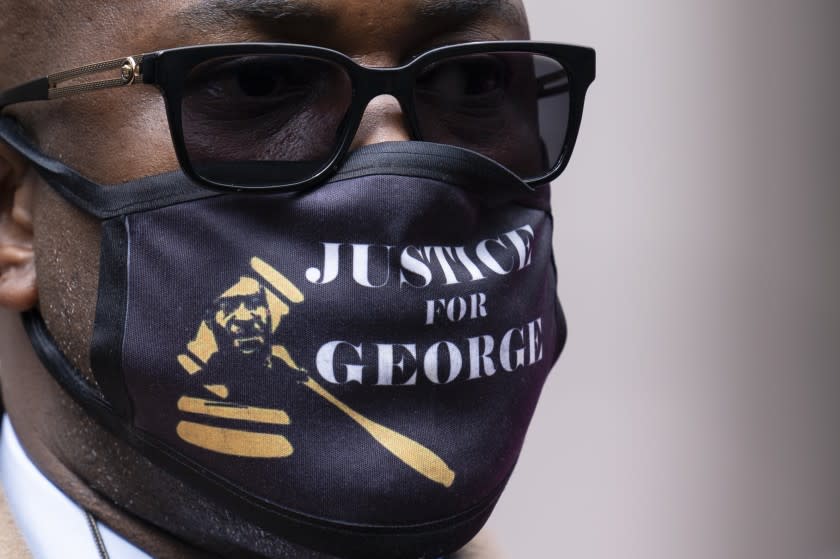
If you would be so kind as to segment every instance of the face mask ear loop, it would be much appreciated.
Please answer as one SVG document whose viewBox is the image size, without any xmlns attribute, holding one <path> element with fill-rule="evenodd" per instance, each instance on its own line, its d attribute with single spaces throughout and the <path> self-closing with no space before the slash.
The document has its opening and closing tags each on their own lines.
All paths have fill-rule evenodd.
<svg viewBox="0 0 840 559">
<path fill-rule="evenodd" d="M 194 183 L 179 170 L 144 177 L 117 185 L 101 185 L 87 178 L 69 166 L 43 153 L 31 142 L 18 122 L 6 116 L 0 116 L 0 137 L 29 161 L 49 186 L 69 203 L 85 213 L 101 220 L 188 201 L 219 196 L 225 194 L 204 188 Z"/>
<path fill-rule="evenodd" d="M 48 331 L 45 323 L 39 311 L 35 309 L 22 313 L 23 325 L 38 356 L 49 372 L 62 387 L 67 392 L 89 413 L 110 427 L 121 428 L 121 423 L 112 406 L 94 387 L 84 380 L 82 373 L 71 364 L 67 360 L 57 347 L 56 343 Z"/>
</svg>

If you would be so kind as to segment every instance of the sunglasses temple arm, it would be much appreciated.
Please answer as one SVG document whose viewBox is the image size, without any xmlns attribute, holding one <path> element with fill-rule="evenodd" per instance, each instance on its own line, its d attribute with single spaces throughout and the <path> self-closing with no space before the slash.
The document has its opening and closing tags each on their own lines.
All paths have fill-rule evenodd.
<svg viewBox="0 0 840 559">
<path fill-rule="evenodd" d="M 0 110 L 15 103 L 48 99 L 49 82 L 47 77 L 36 79 L 0 93 Z"/>
<path fill-rule="evenodd" d="M 16 103 L 32 101 L 53 99 L 90 91 L 129 85 L 142 82 L 142 69 L 141 65 L 144 55 L 137 55 L 96 63 L 49 75 L 43 78 L 37 79 L 0 93 L 0 109 Z M 106 79 L 88 81 L 62 86 L 62 83 L 89 75 L 101 73 L 119 69 L 119 76 Z"/>
</svg>

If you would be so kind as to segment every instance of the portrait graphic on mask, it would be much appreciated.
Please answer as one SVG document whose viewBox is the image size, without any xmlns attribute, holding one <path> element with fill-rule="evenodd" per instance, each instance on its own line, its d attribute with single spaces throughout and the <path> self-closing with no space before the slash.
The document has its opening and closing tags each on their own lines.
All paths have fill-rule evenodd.
<svg viewBox="0 0 840 559">
<path fill-rule="evenodd" d="M 247 422 L 264 426 L 287 426 L 293 423 L 284 409 L 248 405 L 257 400 L 266 406 L 279 403 L 262 401 L 271 390 L 262 389 L 267 384 L 276 384 L 294 376 L 301 384 L 300 390 L 306 387 L 347 415 L 386 449 L 420 474 L 446 487 L 452 486 L 455 475 L 442 459 L 420 444 L 361 415 L 334 397 L 293 360 L 287 348 L 275 341 L 282 318 L 290 312 L 290 304 L 304 303 L 304 297 L 300 290 L 279 272 L 257 256 L 250 261 L 253 276 L 241 276 L 237 282 L 217 298 L 206 319 L 202 322 L 194 339 L 187 344 L 187 353 L 178 356 L 178 362 L 189 375 L 196 377 L 215 399 L 184 395 L 178 401 L 178 409 L 191 418 L 178 421 L 177 435 L 186 442 L 211 451 L 235 456 L 257 458 L 285 458 L 293 454 L 294 448 L 288 437 L 273 431 L 255 430 L 210 425 L 196 421 L 195 417 L 223 418 L 239 424 Z M 246 384 L 246 390 L 230 391 L 228 373 L 231 369 L 238 372 L 237 382 Z"/>
</svg>

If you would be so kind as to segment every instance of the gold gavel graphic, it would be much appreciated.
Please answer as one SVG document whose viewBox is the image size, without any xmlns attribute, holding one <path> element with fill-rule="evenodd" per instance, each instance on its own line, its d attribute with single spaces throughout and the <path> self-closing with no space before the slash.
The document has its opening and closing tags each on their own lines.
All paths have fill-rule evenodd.
<svg viewBox="0 0 840 559">
<path fill-rule="evenodd" d="M 448 488 L 454 483 L 455 474 L 439 456 L 421 444 L 364 416 L 341 401 L 323 387 L 303 369 L 297 366 L 287 350 L 282 345 L 272 345 L 270 355 L 306 377 L 302 384 L 345 414 L 361 427 L 380 445 L 404 463 L 425 477 Z M 284 458 L 293 454 L 294 448 L 285 436 L 276 434 L 255 432 L 212 426 L 184 420 L 178 423 L 176 430 L 180 438 L 196 446 L 224 454 L 256 458 Z M 281 318 L 290 312 L 289 304 L 303 303 L 304 296 L 288 279 L 260 258 L 255 257 L 250 260 L 253 276 L 244 276 L 222 295 L 220 299 L 257 294 L 264 294 L 272 334 L 277 330 Z M 223 400 L 207 400 L 185 396 L 178 399 L 178 409 L 186 413 L 275 425 L 291 425 L 291 420 L 283 410 L 254 407 L 227 401 L 228 389 L 223 385 L 204 385 L 208 390 Z M 219 351 L 216 339 L 207 321 L 202 321 L 195 338 L 187 344 L 187 351 L 178 357 L 179 364 L 190 376 L 203 371 L 211 357 Z"/>
<path fill-rule="evenodd" d="M 344 413 L 360 426 L 383 447 L 407 465 L 425 477 L 448 488 L 454 483 L 455 474 L 440 457 L 423 445 L 362 415 L 339 400 L 311 377 L 307 375 L 307 380 L 302 384 Z M 294 449 L 287 439 L 281 435 L 245 431 L 205 425 L 188 421 L 180 421 L 176 431 L 183 440 L 206 449 L 233 455 L 258 458 L 283 458 L 291 455 Z M 184 396 L 178 400 L 178 409 L 185 412 L 223 418 L 244 420 L 268 424 L 287 425 L 292 423 L 284 411 L 202 399 Z"/>
</svg>

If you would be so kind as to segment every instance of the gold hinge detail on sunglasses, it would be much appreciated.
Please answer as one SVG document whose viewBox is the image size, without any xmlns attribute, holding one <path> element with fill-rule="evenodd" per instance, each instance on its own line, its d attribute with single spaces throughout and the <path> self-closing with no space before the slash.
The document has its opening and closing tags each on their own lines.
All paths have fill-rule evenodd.
<svg viewBox="0 0 840 559">
<path fill-rule="evenodd" d="M 142 75 L 140 63 L 144 55 L 136 55 L 92 64 L 71 70 L 56 73 L 47 76 L 49 83 L 48 98 L 52 99 L 83 92 L 130 85 L 136 82 Z M 60 86 L 61 83 L 92 74 L 98 74 L 119 68 L 119 77 L 72 84 L 73 85 Z"/>
</svg>

